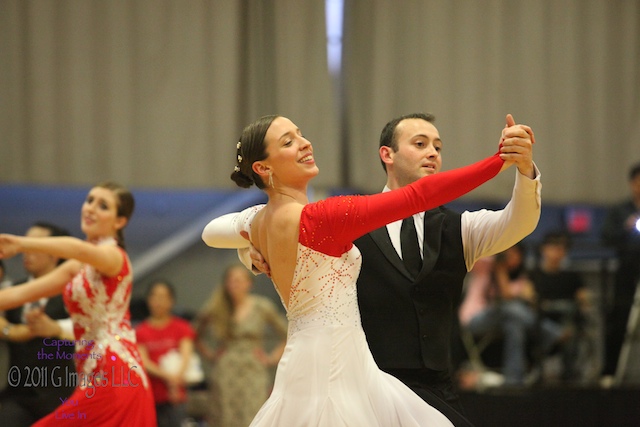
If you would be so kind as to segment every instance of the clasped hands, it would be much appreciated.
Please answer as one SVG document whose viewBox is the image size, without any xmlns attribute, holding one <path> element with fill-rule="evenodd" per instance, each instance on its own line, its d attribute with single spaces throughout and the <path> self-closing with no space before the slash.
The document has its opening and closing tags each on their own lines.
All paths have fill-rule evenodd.
<svg viewBox="0 0 640 427">
<path fill-rule="evenodd" d="M 512 114 L 506 115 L 506 124 L 502 132 L 500 143 L 500 157 L 506 162 L 511 162 L 515 164 L 520 173 L 531 179 L 535 179 L 535 170 L 533 162 L 533 146 L 535 139 L 532 129 L 528 126 L 515 123 Z"/>
</svg>

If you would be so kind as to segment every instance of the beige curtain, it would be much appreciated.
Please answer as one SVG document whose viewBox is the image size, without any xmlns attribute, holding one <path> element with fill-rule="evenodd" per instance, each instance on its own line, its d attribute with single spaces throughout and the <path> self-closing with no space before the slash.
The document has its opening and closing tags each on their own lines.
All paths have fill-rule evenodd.
<svg viewBox="0 0 640 427">
<path fill-rule="evenodd" d="M 534 155 L 543 175 L 544 188 L 543 197 L 546 202 L 607 202 L 628 195 L 627 168 L 640 160 L 640 2 L 636 0 L 489 0 L 481 1 L 459 0 L 346 0 L 344 43 L 344 96 L 351 183 L 368 191 L 379 191 L 384 183 L 384 175 L 377 156 L 378 136 L 384 124 L 391 118 L 408 112 L 427 111 L 436 114 L 436 124 L 444 141 L 444 168 L 448 169 L 470 163 L 494 152 L 506 113 L 512 113 L 517 121 L 533 126 L 537 140 Z M 509 172 L 472 193 L 469 197 L 503 199 L 509 197 L 514 175 Z"/>
<path fill-rule="evenodd" d="M 290 117 L 316 145 L 317 157 L 323 171 L 318 184 L 329 183 L 338 176 L 337 120 L 331 83 L 327 72 L 324 2 L 301 2 L 294 0 L 32 0 L 1 0 L 0 13 L 0 182 L 89 185 L 105 179 L 117 180 L 130 186 L 165 187 L 235 187 L 228 177 L 235 163 L 235 143 L 244 125 L 263 114 L 279 113 Z"/>
<path fill-rule="evenodd" d="M 626 168 L 640 159 L 640 0 L 421 0 L 347 0 L 344 37 L 343 114 L 339 119 L 335 94 L 327 71 L 324 2 L 287 0 L 4 0 L 0 2 L 0 182 L 85 185 L 112 178 L 131 186 L 233 188 L 228 176 L 233 166 L 235 140 L 245 124 L 263 114 L 276 112 L 291 117 L 314 143 L 321 171 L 317 186 L 350 184 L 367 191 L 379 191 L 385 179 L 377 157 L 378 136 L 383 124 L 394 116 L 413 111 L 432 111 L 445 143 L 445 169 L 472 162 L 494 151 L 507 111 L 534 128 L 538 140 L 534 156 L 544 175 L 545 201 L 606 202 L 626 195 Z M 471 198 L 508 198 L 514 175 L 508 173 L 472 193 Z M 341 150 L 347 151 L 344 169 Z"/>
</svg>

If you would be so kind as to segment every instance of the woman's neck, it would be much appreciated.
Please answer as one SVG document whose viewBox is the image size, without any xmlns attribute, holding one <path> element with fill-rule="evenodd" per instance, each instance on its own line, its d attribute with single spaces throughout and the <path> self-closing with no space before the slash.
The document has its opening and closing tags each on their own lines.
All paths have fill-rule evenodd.
<svg viewBox="0 0 640 427">
<path fill-rule="evenodd" d="M 287 188 L 278 188 L 270 189 L 267 193 L 269 197 L 269 201 L 273 203 L 288 203 L 292 201 L 295 201 L 302 204 L 306 204 L 309 203 L 306 185 L 303 189 Z"/>
<path fill-rule="evenodd" d="M 149 323 L 155 326 L 162 326 L 166 324 L 170 321 L 172 317 L 171 313 L 164 313 L 166 314 L 155 315 L 151 315 L 149 319 Z"/>
<path fill-rule="evenodd" d="M 232 315 L 233 319 L 237 322 L 241 322 L 246 319 L 253 306 L 252 303 L 252 299 L 250 298 L 250 294 L 246 294 L 238 299 L 233 301 L 233 311 Z"/>
<path fill-rule="evenodd" d="M 237 295 L 233 297 L 232 297 L 231 301 L 234 310 L 241 306 L 248 301 L 249 297 L 249 294 L 245 294 L 241 295 Z"/>
<path fill-rule="evenodd" d="M 87 241 L 96 244 L 112 240 L 117 242 L 117 239 L 115 235 L 112 235 L 108 236 L 87 236 Z"/>
</svg>

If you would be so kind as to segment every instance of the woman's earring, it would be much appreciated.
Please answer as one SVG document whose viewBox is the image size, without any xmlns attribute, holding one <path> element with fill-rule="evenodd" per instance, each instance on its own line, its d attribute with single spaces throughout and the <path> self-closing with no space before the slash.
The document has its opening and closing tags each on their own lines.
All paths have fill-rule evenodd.
<svg viewBox="0 0 640 427">
<path fill-rule="evenodd" d="M 269 187 L 274 188 L 273 179 L 272 171 L 270 170 L 268 171 L 269 177 L 269 183 L 268 181 Z"/>
</svg>

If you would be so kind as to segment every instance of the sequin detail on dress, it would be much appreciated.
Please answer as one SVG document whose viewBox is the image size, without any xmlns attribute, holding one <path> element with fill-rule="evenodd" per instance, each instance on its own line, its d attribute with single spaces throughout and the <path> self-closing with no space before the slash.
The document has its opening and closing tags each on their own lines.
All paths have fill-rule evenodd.
<svg viewBox="0 0 640 427">
<path fill-rule="evenodd" d="M 65 305 L 73 322 L 76 347 L 74 358 L 77 363 L 76 387 L 72 395 L 50 414 L 35 423 L 33 427 L 51 427 L 63 425 L 67 427 L 83 427 L 87 426 L 116 427 L 124 426 L 153 427 L 157 426 L 155 408 L 152 392 L 137 349 L 135 333 L 131 328 L 129 310 L 132 282 L 131 266 L 126 251 L 119 249 L 123 259 L 122 269 L 116 277 L 103 277 L 91 266 L 84 264 L 79 272 L 65 287 L 63 294 Z M 117 246 L 115 239 L 104 239 L 97 244 Z"/>
<path fill-rule="evenodd" d="M 131 372 L 135 371 L 140 375 L 144 383 L 144 387 L 148 387 L 148 380 L 143 370 L 141 360 L 137 349 L 135 333 L 131 326 L 129 315 L 129 305 L 131 297 L 132 277 L 129 258 L 123 250 L 124 261 L 122 270 L 118 276 L 111 278 L 106 278 L 99 274 L 92 265 L 84 264 L 81 270 L 65 288 L 64 296 L 66 305 L 72 308 L 69 313 L 73 321 L 76 340 L 76 353 L 81 356 L 77 358 L 77 371 L 89 376 L 100 371 L 108 371 L 107 365 L 115 360 L 108 361 L 108 357 L 116 357 L 126 364 Z M 115 239 L 105 239 L 98 244 L 102 245 L 117 245 Z M 81 384 L 81 388 L 86 386 Z"/>
<path fill-rule="evenodd" d="M 299 244 L 298 249 L 298 265 L 295 271 L 290 293 L 287 314 L 289 321 L 289 336 L 305 328 L 317 326 L 344 326 L 361 327 L 360 318 L 357 301 L 356 280 L 361 263 L 360 252 L 354 247 L 340 258 L 335 258 Z"/>
</svg>

